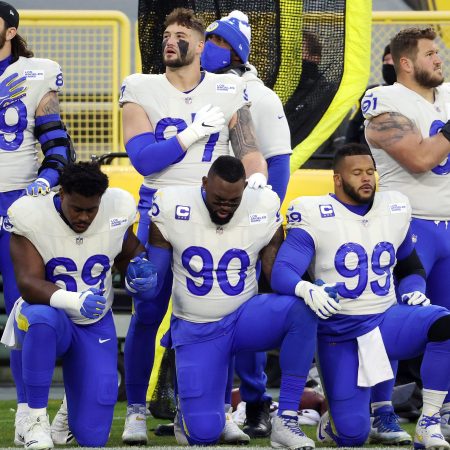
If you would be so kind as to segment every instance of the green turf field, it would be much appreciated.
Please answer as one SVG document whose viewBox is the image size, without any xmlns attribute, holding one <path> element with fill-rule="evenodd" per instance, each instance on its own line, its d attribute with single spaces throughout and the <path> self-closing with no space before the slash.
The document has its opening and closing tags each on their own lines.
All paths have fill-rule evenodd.
<svg viewBox="0 0 450 450">
<path fill-rule="evenodd" d="M 12 401 L 0 401 L 0 448 L 13 447 L 14 424 L 15 410 L 16 402 Z M 107 447 L 123 447 L 121 436 L 123 429 L 126 406 L 125 402 L 119 402 L 116 406 L 113 424 L 109 441 Z M 167 422 L 159 419 L 149 418 L 148 422 L 149 436 L 150 440 L 148 445 L 154 447 L 172 447 L 177 445 L 174 437 L 159 437 L 154 435 L 153 431 L 157 424 Z M 251 441 L 250 446 L 259 448 L 270 447 L 270 443 L 269 439 L 255 439 Z M 59 407 L 59 401 L 51 400 L 48 409 L 51 420 Z M 307 435 L 315 440 L 315 427 L 309 426 L 304 426 L 303 429 Z M 415 424 L 404 424 L 404 428 L 413 436 Z M 322 447 L 318 443 L 316 447 Z"/>
</svg>

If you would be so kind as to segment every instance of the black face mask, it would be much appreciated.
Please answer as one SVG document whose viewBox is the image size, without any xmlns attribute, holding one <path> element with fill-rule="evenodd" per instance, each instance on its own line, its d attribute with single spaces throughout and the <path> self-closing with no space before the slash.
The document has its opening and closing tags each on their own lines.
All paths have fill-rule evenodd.
<svg viewBox="0 0 450 450">
<path fill-rule="evenodd" d="M 391 85 L 395 83 L 397 79 L 395 70 L 394 65 L 390 64 L 383 64 L 382 67 L 382 75 L 384 80 L 387 85 Z"/>
<path fill-rule="evenodd" d="M 304 79 L 315 79 L 319 78 L 319 71 L 317 63 L 313 62 L 303 59 L 302 62 L 302 70 L 301 77 Z"/>
</svg>

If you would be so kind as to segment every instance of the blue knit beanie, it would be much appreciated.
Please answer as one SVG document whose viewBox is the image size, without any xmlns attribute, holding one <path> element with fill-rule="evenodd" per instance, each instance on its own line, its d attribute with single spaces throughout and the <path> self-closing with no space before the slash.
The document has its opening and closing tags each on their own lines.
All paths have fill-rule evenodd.
<svg viewBox="0 0 450 450">
<path fill-rule="evenodd" d="M 243 63 L 247 63 L 250 50 L 251 31 L 247 15 L 237 10 L 231 12 L 228 16 L 222 18 L 212 23 L 206 28 L 205 37 L 212 34 L 220 36 L 227 41 L 242 61 Z"/>
</svg>

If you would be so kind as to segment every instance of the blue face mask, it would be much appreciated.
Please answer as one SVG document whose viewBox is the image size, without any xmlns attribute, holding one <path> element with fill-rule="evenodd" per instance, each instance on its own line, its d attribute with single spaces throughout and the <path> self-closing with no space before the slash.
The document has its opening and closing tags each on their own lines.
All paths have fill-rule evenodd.
<svg viewBox="0 0 450 450">
<path fill-rule="evenodd" d="M 215 72 L 227 67 L 231 64 L 231 50 L 220 47 L 215 44 L 210 40 L 206 41 L 202 54 L 200 62 L 203 69 L 209 72 Z"/>
</svg>

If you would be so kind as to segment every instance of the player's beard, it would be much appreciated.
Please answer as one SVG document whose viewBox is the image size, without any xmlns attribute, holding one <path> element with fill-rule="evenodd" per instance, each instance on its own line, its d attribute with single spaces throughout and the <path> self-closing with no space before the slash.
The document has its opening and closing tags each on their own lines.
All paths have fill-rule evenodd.
<svg viewBox="0 0 450 450">
<path fill-rule="evenodd" d="M 163 41 L 163 62 L 166 67 L 174 68 L 178 68 L 186 66 L 191 64 L 194 60 L 195 55 L 189 53 L 189 42 L 182 40 L 178 41 L 179 56 L 174 60 L 169 60 L 164 56 L 165 44 Z"/>
<path fill-rule="evenodd" d="M 375 195 L 375 188 L 372 192 L 371 196 L 367 197 L 365 197 L 361 196 L 355 188 L 344 180 L 343 178 L 342 181 L 342 187 L 344 192 L 353 200 L 359 204 L 368 204 L 372 203 Z"/>
<path fill-rule="evenodd" d="M 206 205 L 212 222 L 217 225 L 224 225 L 230 222 L 234 214 L 235 213 L 230 213 L 230 215 L 225 218 L 222 218 L 217 215 L 215 211 L 214 211 L 207 205 Z"/>
<path fill-rule="evenodd" d="M 414 65 L 415 81 L 421 86 L 427 88 L 434 88 L 441 85 L 444 81 L 444 76 L 433 71 L 433 73 L 428 72 Z"/>
</svg>

